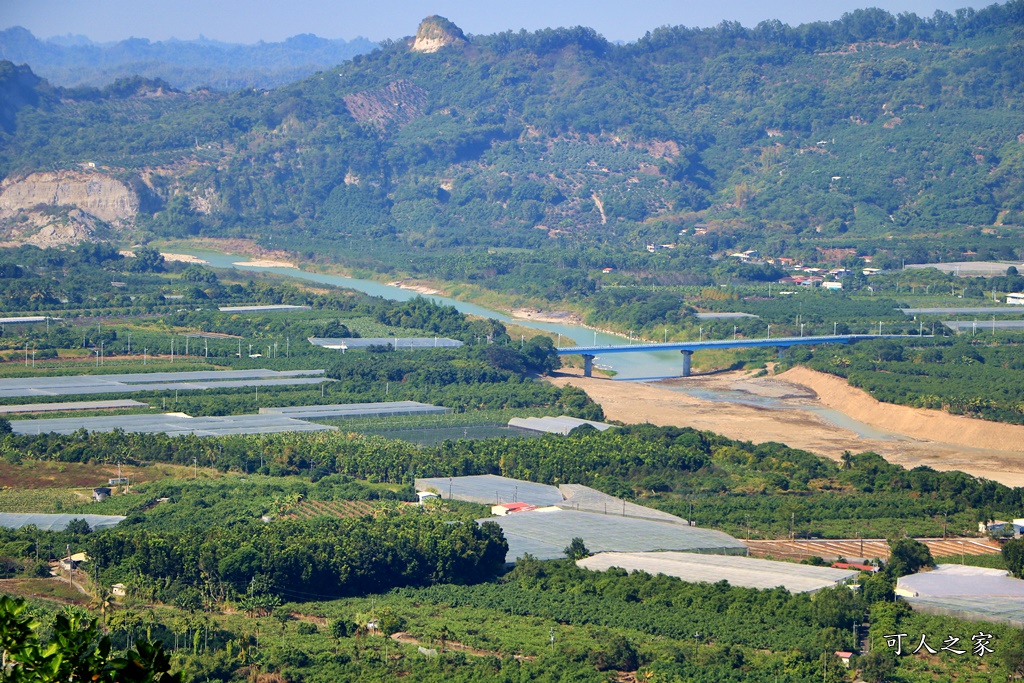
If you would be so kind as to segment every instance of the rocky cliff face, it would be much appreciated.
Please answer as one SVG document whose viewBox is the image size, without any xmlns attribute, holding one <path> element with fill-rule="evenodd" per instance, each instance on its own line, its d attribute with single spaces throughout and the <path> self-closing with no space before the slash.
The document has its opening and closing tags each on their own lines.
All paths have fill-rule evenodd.
<svg viewBox="0 0 1024 683">
<path fill-rule="evenodd" d="M 416 52 L 433 53 L 449 45 L 462 45 L 466 43 L 465 35 L 460 28 L 446 18 L 435 15 L 426 18 L 421 22 L 411 49 Z"/>
<path fill-rule="evenodd" d="M 115 229 L 131 227 L 139 207 L 139 197 L 128 185 L 108 175 L 98 172 L 64 170 L 55 172 L 40 172 L 4 179 L 0 184 L 0 235 L 10 242 L 54 246 L 60 244 L 71 244 L 94 238 L 108 226 Z"/>
</svg>

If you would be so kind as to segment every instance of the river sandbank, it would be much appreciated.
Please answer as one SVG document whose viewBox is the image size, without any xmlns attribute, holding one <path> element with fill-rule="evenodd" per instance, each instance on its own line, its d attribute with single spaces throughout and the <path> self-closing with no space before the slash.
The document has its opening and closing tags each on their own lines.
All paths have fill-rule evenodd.
<svg viewBox="0 0 1024 683">
<path fill-rule="evenodd" d="M 257 268 L 294 268 L 296 267 L 294 263 L 289 261 L 266 259 L 256 259 L 254 260 L 234 262 L 232 265 Z"/>
<path fill-rule="evenodd" d="M 1024 486 L 1024 455 L 1018 441 L 1004 441 L 1003 428 L 1014 426 L 977 420 L 981 425 L 970 425 L 979 436 L 973 445 L 922 437 L 910 422 L 883 422 L 877 417 L 899 407 L 883 404 L 873 410 L 854 410 L 849 404 L 865 405 L 862 399 L 875 400 L 837 379 L 847 391 L 865 395 L 855 398 L 831 382 L 821 384 L 827 403 L 809 383 L 821 380 L 799 373 L 790 381 L 788 373 L 770 378 L 753 378 L 741 371 L 655 383 L 627 382 L 595 377 L 585 379 L 578 370 L 566 369 L 549 380 L 559 386 L 570 384 L 585 390 L 604 410 L 607 418 L 630 424 L 647 422 L 662 426 L 686 426 L 715 432 L 734 439 L 756 443 L 777 442 L 836 459 L 845 451 L 858 452 L 873 451 L 890 461 L 911 468 L 924 465 L 937 470 L 957 470 L 1013 486 Z M 686 382 L 689 387 L 714 390 L 768 392 L 786 405 L 780 408 L 703 399 L 669 388 L 674 383 Z M 895 437 L 890 440 L 864 438 L 819 416 L 809 409 L 815 405 L 828 407 Z M 949 425 L 960 425 L 965 418 L 944 414 L 938 416 L 950 420 Z M 941 433 L 949 434 L 957 428 L 948 425 Z"/>
</svg>

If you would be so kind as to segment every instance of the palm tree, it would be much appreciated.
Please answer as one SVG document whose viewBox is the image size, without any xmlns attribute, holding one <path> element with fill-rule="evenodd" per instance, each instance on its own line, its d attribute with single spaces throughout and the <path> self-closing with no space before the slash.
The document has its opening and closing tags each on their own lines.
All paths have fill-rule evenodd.
<svg viewBox="0 0 1024 683">
<path fill-rule="evenodd" d="M 95 595 L 89 605 L 90 609 L 98 610 L 100 612 L 103 625 L 105 628 L 107 623 L 107 616 L 115 609 L 116 605 L 113 594 L 106 592 L 102 592 Z"/>
<path fill-rule="evenodd" d="M 848 451 L 844 451 L 841 457 L 842 465 L 842 470 L 847 470 L 852 469 L 853 465 L 854 457 L 852 453 Z"/>
</svg>

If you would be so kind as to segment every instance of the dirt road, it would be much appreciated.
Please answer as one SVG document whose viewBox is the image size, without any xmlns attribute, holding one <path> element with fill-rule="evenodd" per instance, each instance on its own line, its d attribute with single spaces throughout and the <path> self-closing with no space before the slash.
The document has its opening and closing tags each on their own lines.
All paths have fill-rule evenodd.
<svg viewBox="0 0 1024 683">
<path fill-rule="evenodd" d="M 917 422 L 888 404 L 880 404 L 863 391 L 850 387 L 840 380 L 801 368 L 775 377 L 755 379 L 741 372 L 737 372 L 652 383 L 625 382 L 602 378 L 585 378 L 571 368 L 550 379 L 556 386 L 571 384 L 585 390 L 604 409 L 606 418 L 632 424 L 647 422 L 658 425 L 688 426 L 755 443 L 778 442 L 837 459 L 846 450 L 856 453 L 871 451 L 908 468 L 925 465 L 938 470 L 958 470 L 1013 486 L 1024 486 L 1024 428 L 953 416 L 937 411 L 920 411 Z M 669 388 L 683 382 L 690 388 L 747 392 L 759 396 L 770 396 L 780 407 L 705 400 Z M 864 438 L 809 411 L 814 406 L 830 407 L 884 433 L 883 438 Z M 949 440 L 927 437 L 931 432 Z"/>
</svg>

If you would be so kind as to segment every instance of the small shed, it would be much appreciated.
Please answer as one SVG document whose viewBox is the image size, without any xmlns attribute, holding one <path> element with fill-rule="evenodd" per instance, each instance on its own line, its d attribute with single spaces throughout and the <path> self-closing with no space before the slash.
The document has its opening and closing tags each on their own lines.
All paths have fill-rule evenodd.
<svg viewBox="0 0 1024 683">
<path fill-rule="evenodd" d="M 111 589 L 111 593 L 116 597 L 126 597 L 126 586 L 122 583 L 117 583 L 112 585 Z"/>
<path fill-rule="evenodd" d="M 498 516 L 503 516 L 514 513 L 521 512 L 525 512 L 537 509 L 537 506 L 522 502 L 513 502 L 511 503 L 504 503 L 492 506 L 491 507 L 491 514 Z"/>
<path fill-rule="evenodd" d="M 992 535 L 1003 535 L 1009 530 L 1007 529 L 1008 523 L 1002 520 L 994 520 L 990 522 L 978 522 L 978 529 L 979 533 L 986 533 Z"/>
<path fill-rule="evenodd" d="M 108 487 L 97 487 L 92 490 L 92 496 L 95 501 L 101 501 L 111 496 L 111 489 Z"/>
<path fill-rule="evenodd" d="M 60 568 L 66 571 L 70 571 L 78 568 L 81 563 L 88 561 L 88 557 L 84 552 L 73 554 L 60 560 Z"/>
<path fill-rule="evenodd" d="M 850 661 L 854 653 L 846 651 L 835 651 L 835 655 L 843 662 L 844 667 L 849 668 L 850 666 Z"/>
<path fill-rule="evenodd" d="M 439 499 L 440 497 L 437 493 L 430 491 L 420 491 L 416 494 L 419 499 L 419 503 L 422 507 L 427 500 L 434 499 Z"/>
</svg>

